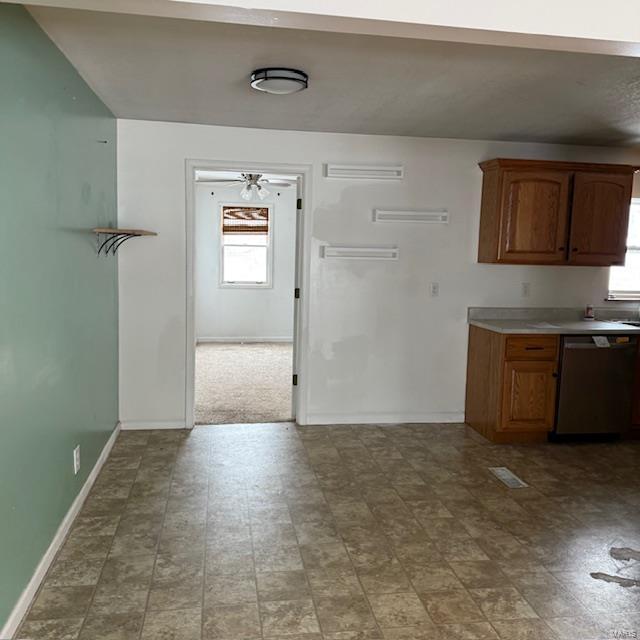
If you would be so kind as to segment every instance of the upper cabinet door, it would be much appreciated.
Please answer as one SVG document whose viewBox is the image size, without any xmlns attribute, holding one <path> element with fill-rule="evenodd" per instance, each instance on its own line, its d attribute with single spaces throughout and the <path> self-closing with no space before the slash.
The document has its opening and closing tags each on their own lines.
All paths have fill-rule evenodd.
<svg viewBox="0 0 640 640">
<path fill-rule="evenodd" d="M 569 260 L 571 264 L 582 265 L 603 266 L 624 264 L 626 249 L 626 242 L 633 175 L 626 175 L 584 172 L 575 174 L 573 201 Z"/>
<path fill-rule="evenodd" d="M 557 171 L 505 171 L 502 184 L 500 238 L 498 249 L 498 262 L 534 264 L 559 264 L 566 263 L 566 242 L 568 230 L 569 190 L 570 173 Z"/>
</svg>

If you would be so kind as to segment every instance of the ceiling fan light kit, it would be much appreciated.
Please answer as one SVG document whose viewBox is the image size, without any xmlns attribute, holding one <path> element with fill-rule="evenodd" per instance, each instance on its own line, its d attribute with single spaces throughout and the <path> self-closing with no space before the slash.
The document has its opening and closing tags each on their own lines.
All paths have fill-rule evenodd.
<svg viewBox="0 0 640 640">
<path fill-rule="evenodd" d="M 270 193 L 265 187 L 259 184 L 253 184 L 249 185 L 244 185 L 240 193 L 240 197 L 245 200 L 249 201 L 253 200 L 254 194 L 256 194 L 260 200 L 264 200 Z"/>
<path fill-rule="evenodd" d="M 253 89 L 267 93 L 277 95 L 286 95 L 302 91 L 308 87 L 308 75 L 304 72 L 296 69 L 275 67 L 261 68 L 253 71 L 250 78 L 250 84 Z"/>
<path fill-rule="evenodd" d="M 197 182 L 207 184 L 218 184 L 223 187 L 241 184 L 242 186 L 239 194 L 242 199 L 246 201 L 253 201 L 255 196 L 261 201 L 267 198 L 271 193 L 267 186 L 282 188 L 292 187 L 292 183 L 287 180 L 265 178 L 263 174 L 251 173 L 242 173 L 236 178 L 230 178 L 196 179 Z"/>
</svg>

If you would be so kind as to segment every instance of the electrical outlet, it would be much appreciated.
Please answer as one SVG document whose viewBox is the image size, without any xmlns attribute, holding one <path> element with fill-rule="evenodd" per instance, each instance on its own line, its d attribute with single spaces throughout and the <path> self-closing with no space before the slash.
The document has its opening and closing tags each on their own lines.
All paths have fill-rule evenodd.
<svg viewBox="0 0 640 640">
<path fill-rule="evenodd" d="M 531 289 L 531 283 L 527 282 L 522 282 L 522 297 L 526 298 L 530 297 Z"/>
<path fill-rule="evenodd" d="M 433 282 L 431 283 L 430 284 L 430 290 L 429 288 L 431 298 L 432 297 L 438 297 L 439 295 L 439 283 L 437 282 Z"/>
<path fill-rule="evenodd" d="M 74 448 L 73 453 L 73 459 L 74 475 L 78 473 L 80 469 L 80 445 L 79 445 Z"/>
</svg>

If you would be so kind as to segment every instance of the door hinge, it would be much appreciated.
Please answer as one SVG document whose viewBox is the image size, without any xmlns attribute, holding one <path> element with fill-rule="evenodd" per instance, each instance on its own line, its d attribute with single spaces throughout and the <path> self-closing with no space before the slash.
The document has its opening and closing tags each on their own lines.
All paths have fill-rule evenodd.
<svg viewBox="0 0 640 640">
<path fill-rule="evenodd" d="M 292 379 L 292 384 L 293 386 L 297 386 L 298 384 L 298 376 L 297 374 L 293 374 Z"/>
<path fill-rule="evenodd" d="M 297 211 L 298 210 L 302 210 L 302 198 L 298 198 L 296 204 Z"/>
<path fill-rule="evenodd" d="M 300 297 L 300 288 L 295 288 L 294 291 L 294 297 L 295 299 L 299 299 Z"/>
</svg>

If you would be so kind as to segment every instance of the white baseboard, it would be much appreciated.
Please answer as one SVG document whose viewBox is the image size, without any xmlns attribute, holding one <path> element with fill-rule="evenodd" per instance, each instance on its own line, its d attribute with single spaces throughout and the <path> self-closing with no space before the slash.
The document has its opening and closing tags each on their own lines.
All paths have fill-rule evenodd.
<svg viewBox="0 0 640 640">
<path fill-rule="evenodd" d="M 280 343 L 293 343 L 293 337 L 202 337 L 197 339 L 195 343 L 267 343 L 271 342 Z"/>
<path fill-rule="evenodd" d="M 150 430 L 173 429 L 186 429 L 185 420 L 181 421 L 121 421 L 120 426 L 121 430 L 125 431 L 130 430 Z"/>
<path fill-rule="evenodd" d="M 312 413 L 308 414 L 305 424 L 312 425 L 360 424 L 406 424 L 429 423 L 459 423 L 464 422 L 464 412 L 430 412 L 432 413 L 414 414 L 401 414 L 403 413 L 391 414 L 382 413 L 362 414 L 334 414 Z"/>
<path fill-rule="evenodd" d="M 114 429 L 80 491 L 73 502 L 61 523 L 51 543 L 39 563 L 32 577 L 18 600 L 0 633 L 0 639 L 8 639 L 12 638 L 26 613 L 57 553 L 65 539 L 74 520 L 80 511 L 93 485 L 113 446 L 121 427 L 119 422 Z"/>
</svg>

